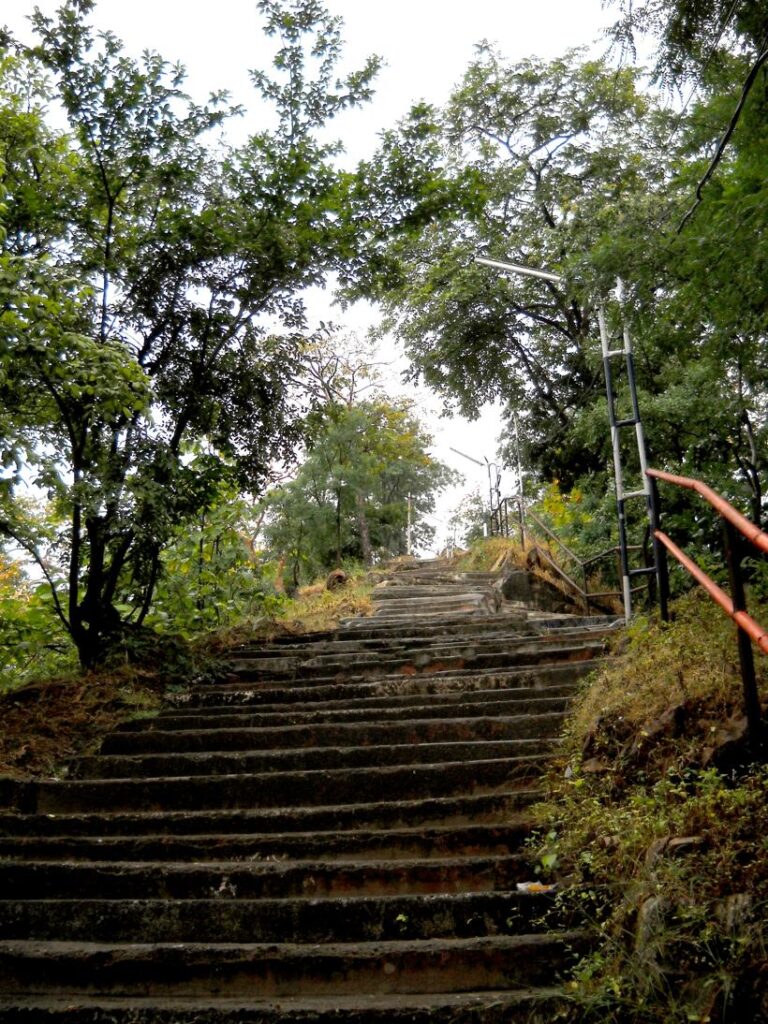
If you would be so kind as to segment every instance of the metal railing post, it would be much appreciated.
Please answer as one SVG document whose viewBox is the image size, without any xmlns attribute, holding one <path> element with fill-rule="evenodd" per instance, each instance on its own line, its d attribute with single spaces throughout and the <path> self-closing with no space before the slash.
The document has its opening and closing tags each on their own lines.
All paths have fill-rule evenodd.
<svg viewBox="0 0 768 1024">
<path fill-rule="evenodd" d="M 666 548 L 658 541 L 657 532 L 660 528 L 660 499 L 657 479 L 653 477 L 646 477 L 650 482 L 650 506 L 652 533 L 652 538 L 657 576 L 659 610 L 662 621 L 666 622 L 670 621 L 669 604 L 669 573 L 667 553 Z"/>
<path fill-rule="evenodd" d="M 747 721 L 749 742 L 753 753 L 757 754 L 761 746 L 761 713 L 756 680 L 751 638 L 737 625 L 736 629 L 744 697 L 744 708 Z M 725 553 L 728 569 L 734 613 L 745 612 L 747 608 L 742 568 L 743 542 L 740 535 L 731 522 L 723 521 Z"/>
</svg>

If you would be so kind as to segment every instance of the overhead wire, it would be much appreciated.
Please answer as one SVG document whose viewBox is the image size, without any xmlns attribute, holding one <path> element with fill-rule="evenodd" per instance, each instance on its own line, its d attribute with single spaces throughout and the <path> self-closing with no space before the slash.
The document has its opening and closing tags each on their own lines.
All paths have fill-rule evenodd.
<svg viewBox="0 0 768 1024">
<path fill-rule="evenodd" d="M 681 232 L 703 200 L 703 189 L 711 178 L 720 162 L 737 125 L 749 94 L 761 68 L 768 62 L 768 36 L 761 45 L 761 51 L 752 66 L 743 86 L 741 95 L 727 127 L 717 147 L 716 151 L 696 189 L 696 200 L 682 219 L 677 229 L 677 234 Z"/>
</svg>

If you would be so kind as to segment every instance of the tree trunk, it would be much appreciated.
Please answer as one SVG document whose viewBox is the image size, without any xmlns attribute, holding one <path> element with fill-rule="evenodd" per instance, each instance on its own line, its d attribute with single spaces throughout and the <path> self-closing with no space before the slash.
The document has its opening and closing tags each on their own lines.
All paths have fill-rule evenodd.
<svg viewBox="0 0 768 1024">
<path fill-rule="evenodd" d="M 356 494 L 356 503 L 358 527 L 363 561 L 366 566 L 372 565 L 372 550 L 370 538 L 370 533 L 365 508 L 365 499 L 362 493 Z"/>
</svg>

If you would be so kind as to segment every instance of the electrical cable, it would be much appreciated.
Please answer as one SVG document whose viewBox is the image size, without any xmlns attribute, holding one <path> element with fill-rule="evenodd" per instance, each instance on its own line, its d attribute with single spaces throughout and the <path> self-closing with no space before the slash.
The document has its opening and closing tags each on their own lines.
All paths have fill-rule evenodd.
<svg viewBox="0 0 768 1024">
<path fill-rule="evenodd" d="M 681 232 L 703 200 L 703 189 L 714 173 L 722 158 L 729 141 L 737 125 L 749 94 L 761 68 L 768 62 L 768 36 L 762 46 L 761 51 L 751 69 L 744 84 L 741 95 L 726 130 L 719 143 L 716 151 L 696 189 L 696 200 L 678 225 L 677 234 Z"/>
</svg>

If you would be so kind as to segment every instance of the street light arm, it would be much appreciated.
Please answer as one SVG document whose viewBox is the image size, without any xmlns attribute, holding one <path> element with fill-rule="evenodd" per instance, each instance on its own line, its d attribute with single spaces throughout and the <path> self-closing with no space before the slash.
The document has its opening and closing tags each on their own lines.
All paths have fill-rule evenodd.
<svg viewBox="0 0 768 1024">
<path fill-rule="evenodd" d="M 562 284 L 565 280 L 562 276 L 549 272 L 507 262 L 493 260 L 483 257 L 475 256 L 473 262 L 506 272 L 528 276 L 558 284 Z"/>
</svg>

